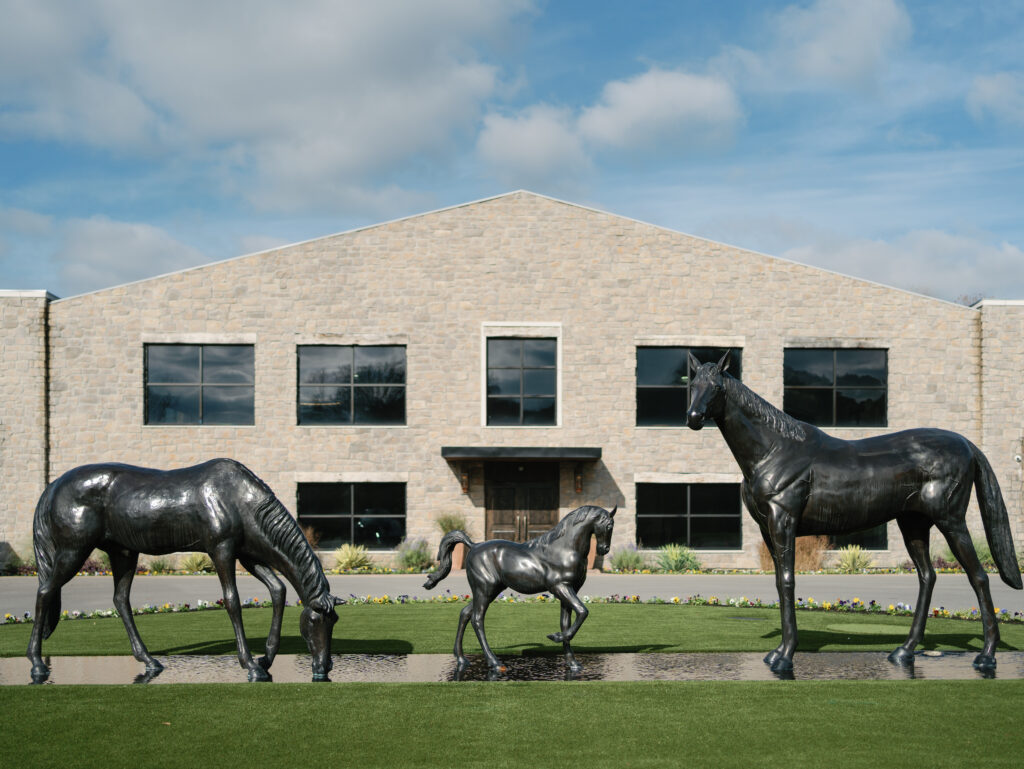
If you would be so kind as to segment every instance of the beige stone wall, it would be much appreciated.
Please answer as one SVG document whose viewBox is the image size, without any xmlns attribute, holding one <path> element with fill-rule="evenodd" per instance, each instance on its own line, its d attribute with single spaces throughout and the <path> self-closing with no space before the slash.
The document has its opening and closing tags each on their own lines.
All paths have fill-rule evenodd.
<svg viewBox="0 0 1024 769">
<path fill-rule="evenodd" d="M 736 466 L 718 431 L 635 427 L 635 348 L 652 344 L 742 346 L 744 381 L 769 400 L 781 406 L 783 349 L 793 345 L 885 347 L 889 350 L 889 430 L 926 425 L 950 428 L 981 442 L 979 311 L 769 257 L 526 193 L 513 194 L 56 302 L 52 306 L 52 476 L 81 463 L 108 460 L 171 468 L 226 454 L 252 467 L 294 509 L 296 482 L 317 478 L 401 480 L 407 482 L 408 534 L 438 540 L 433 518 L 448 511 L 466 514 L 474 537 L 483 534 L 482 468 L 475 467 L 470 494 L 462 495 L 456 470 L 440 457 L 441 446 L 600 446 L 604 461 L 587 469 L 583 494 L 573 492 L 570 466 L 563 467 L 562 507 L 567 511 L 585 503 L 620 506 L 615 545 L 633 541 L 636 480 L 739 479 Z M 143 425 L 143 343 L 147 342 L 254 342 L 256 353 L 256 413 L 253 427 L 164 427 Z M 363 344 L 384 342 L 408 345 L 407 425 L 403 427 L 300 427 L 295 424 L 297 344 Z M 559 426 L 532 429 L 483 426 L 483 340 L 490 332 L 514 327 L 542 330 L 561 339 Z M 706 564 L 754 567 L 760 535 L 744 515 L 744 551 L 703 554 Z M 906 559 L 895 526 L 889 536 L 894 560 Z M 836 432 L 851 439 L 881 432 L 851 429 Z"/>
<path fill-rule="evenodd" d="M 6 543 L 24 558 L 31 553 L 32 519 L 36 503 L 46 483 L 46 412 L 45 408 L 46 356 L 45 334 L 48 302 L 53 298 L 44 291 L 0 291 L 0 480 L 0 543 Z"/>
</svg>

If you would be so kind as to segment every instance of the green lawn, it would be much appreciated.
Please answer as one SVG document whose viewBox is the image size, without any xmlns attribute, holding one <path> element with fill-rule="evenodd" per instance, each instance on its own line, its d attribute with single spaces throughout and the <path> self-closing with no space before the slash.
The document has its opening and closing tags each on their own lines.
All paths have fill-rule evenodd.
<svg viewBox="0 0 1024 769">
<path fill-rule="evenodd" d="M 580 652 L 724 652 L 767 651 L 779 643 L 779 612 L 772 609 L 633 604 L 595 604 L 573 645 Z M 334 632 L 334 653 L 450 653 L 461 603 L 386 605 L 360 604 L 339 607 L 339 621 Z M 910 617 L 799 611 L 800 651 L 856 651 L 891 650 L 904 639 L 910 624 Z M 153 654 L 231 654 L 236 650 L 230 622 L 224 610 L 177 614 L 154 614 L 135 617 L 141 634 Z M 553 604 L 497 604 L 487 613 L 487 636 L 497 654 L 556 653 L 562 648 L 545 637 L 558 628 L 558 607 Z M 44 655 L 102 655 L 131 653 L 122 623 L 114 618 L 62 621 L 50 639 L 43 643 Z M 981 650 L 981 623 L 931 617 L 922 648 L 949 650 Z M 0 656 L 24 655 L 31 625 L 0 625 Z M 253 650 L 261 650 L 270 620 L 270 609 L 246 609 L 242 616 Z M 306 653 L 305 645 L 298 633 L 298 609 L 289 606 L 285 616 L 281 653 Z M 1024 624 L 1001 625 L 1002 649 L 1024 650 Z M 466 653 L 480 651 L 471 628 L 466 633 Z"/>
</svg>

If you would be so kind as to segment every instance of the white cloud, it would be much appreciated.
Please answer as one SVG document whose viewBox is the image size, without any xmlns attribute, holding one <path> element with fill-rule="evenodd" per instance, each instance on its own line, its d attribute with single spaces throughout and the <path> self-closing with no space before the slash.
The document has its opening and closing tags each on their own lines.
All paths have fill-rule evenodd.
<svg viewBox="0 0 1024 769">
<path fill-rule="evenodd" d="M 7 231 L 23 235 L 32 235 L 36 236 L 48 234 L 54 229 L 54 217 L 45 214 L 18 208 L 0 208 L 0 232 Z"/>
<path fill-rule="evenodd" d="M 966 99 L 967 110 L 975 119 L 980 120 L 989 115 L 1014 125 L 1024 126 L 1024 74 L 1017 72 L 1002 72 L 996 74 L 976 77 L 972 83 Z"/>
<path fill-rule="evenodd" d="M 101 216 L 85 219 L 72 219 L 63 224 L 63 241 L 52 258 L 63 282 L 74 287 L 76 292 L 86 292 L 195 266 L 210 261 L 203 253 L 175 239 L 164 230 L 147 224 L 114 221 Z"/>
<path fill-rule="evenodd" d="M 731 86 L 722 78 L 654 68 L 631 79 L 608 82 L 604 87 L 600 103 L 584 109 L 579 118 L 579 132 L 585 139 L 596 144 L 622 148 L 650 148 L 666 142 L 672 145 L 683 143 L 705 144 L 730 137 L 733 129 L 741 117 L 741 110 Z"/>
<path fill-rule="evenodd" d="M 591 165 L 574 126 L 571 113 L 545 105 L 534 105 L 515 116 L 507 117 L 496 114 L 486 115 L 477 143 L 477 155 L 503 183 L 513 187 L 542 188 L 559 181 L 570 184 L 588 171 Z"/>
</svg>

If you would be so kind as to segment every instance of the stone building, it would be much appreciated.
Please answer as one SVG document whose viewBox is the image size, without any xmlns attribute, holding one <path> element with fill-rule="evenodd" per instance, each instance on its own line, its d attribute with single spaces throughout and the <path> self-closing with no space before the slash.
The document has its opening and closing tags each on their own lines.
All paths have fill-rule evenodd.
<svg viewBox="0 0 1024 769">
<path fill-rule="evenodd" d="M 169 469 L 228 455 L 251 467 L 320 538 L 325 550 L 347 540 L 367 545 L 385 559 L 403 537 L 438 541 L 437 516 L 462 514 L 472 536 L 530 537 L 579 504 L 619 505 L 613 548 L 689 542 L 707 566 L 756 567 L 761 539 L 756 525 L 740 510 L 738 469 L 716 428 L 692 432 L 684 426 L 688 350 L 707 360 L 731 351 L 735 373 L 761 396 L 841 437 L 854 438 L 919 426 L 944 427 L 965 434 L 988 454 L 1002 485 L 1017 543 L 1023 542 L 1021 452 L 1024 433 L 1024 302 L 988 301 L 967 308 L 521 191 L 65 299 L 42 292 L 0 291 L 3 342 L 0 375 L 0 539 L 22 552 L 30 542 L 33 508 L 47 481 L 80 464 L 106 460 Z M 860 534 L 880 564 L 907 560 L 897 527 Z M 975 511 L 971 529 L 982 534 Z"/>
</svg>

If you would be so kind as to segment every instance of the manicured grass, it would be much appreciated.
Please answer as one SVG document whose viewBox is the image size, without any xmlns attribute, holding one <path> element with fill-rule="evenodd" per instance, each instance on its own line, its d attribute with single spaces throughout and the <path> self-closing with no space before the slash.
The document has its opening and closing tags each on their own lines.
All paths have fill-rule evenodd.
<svg viewBox="0 0 1024 769">
<path fill-rule="evenodd" d="M 771 609 L 634 604 L 595 604 L 573 645 L 580 652 L 721 652 L 766 651 L 779 643 L 779 611 Z M 385 605 L 363 604 L 338 607 L 340 619 L 334 631 L 334 653 L 450 653 L 461 603 Z M 888 651 L 898 645 L 909 631 L 910 617 L 799 611 L 799 651 Z M 224 610 L 189 613 L 143 615 L 135 618 L 142 636 L 153 654 L 231 654 L 236 650 L 230 622 Z M 553 604 L 497 604 L 492 605 L 486 619 L 488 638 L 497 654 L 508 655 L 559 652 L 561 647 L 549 641 L 545 635 L 558 629 L 558 607 Z M 122 623 L 115 618 L 63 621 L 43 646 L 44 655 L 103 655 L 131 653 Z M 981 650 L 981 623 L 933 617 L 928 622 L 923 649 Z M 0 656 L 23 656 L 31 625 L 0 625 Z M 270 623 L 270 609 L 246 609 L 242 616 L 252 648 L 260 651 Z M 281 653 L 306 653 L 306 649 L 298 631 L 298 608 L 286 609 Z M 1024 649 L 1024 625 L 1006 624 L 1001 625 L 1002 649 Z M 480 651 L 471 628 L 465 635 L 467 654 Z"/>
<path fill-rule="evenodd" d="M 1024 681 L 979 681 L 829 682 L 456 683 L 446 684 L 251 684 L 0 688 L 5 757 L 13 767 L 215 767 L 222 769 L 259 766 L 406 767 L 573 767 L 604 768 L 702 766 L 725 767 L 910 767 L 1017 767 L 1024 747 L 1017 704 L 1024 700 Z"/>
</svg>

